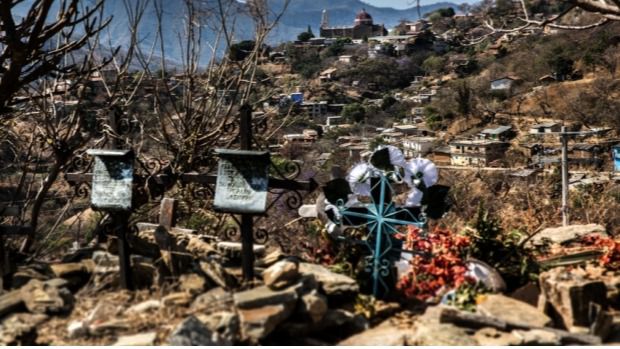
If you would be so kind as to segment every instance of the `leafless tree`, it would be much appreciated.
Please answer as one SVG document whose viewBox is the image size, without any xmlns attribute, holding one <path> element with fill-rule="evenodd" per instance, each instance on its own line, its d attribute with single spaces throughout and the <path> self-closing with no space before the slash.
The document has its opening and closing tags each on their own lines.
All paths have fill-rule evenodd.
<svg viewBox="0 0 620 349">
<path fill-rule="evenodd" d="M 0 72 L 0 112 L 4 113 L 8 111 L 9 106 L 16 102 L 14 97 L 20 90 L 41 78 L 53 74 L 74 72 L 83 68 L 77 61 L 69 58 L 69 54 L 77 52 L 85 46 L 87 42 L 108 24 L 110 20 L 103 20 L 99 15 L 103 7 L 103 0 L 99 0 L 92 8 L 79 9 L 81 2 L 77 0 L 64 1 L 46 0 L 33 1 L 24 17 L 20 18 L 16 13 L 16 5 L 23 4 L 23 0 L 6 0 L 0 2 Z M 52 13 L 54 7 L 59 8 L 56 14 Z M 3 116 L 1 120 L 7 117 Z"/>
<path fill-rule="evenodd" d="M 204 2 L 192 0 L 184 0 L 185 25 L 178 34 L 182 61 L 173 69 L 167 59 L 170 55 L 164 41 L 162 0 L 154 0 L 158 22 L 157 35 L 160 63 L 156 70 L 147 60 L 148 54 L 139 48 L 137 54 L 148 80 L 156 82 L 154 96 L 154 112 L 158 125 L 154 133 L 150 133 L 150 138 L 167 150 L 165 155 L 169 157 L 172 170 L 176 172 L 187 172 L 209 165 L 215 146 L 229 146 L 234 140 L 230 127 L 234 124 L 240 106 L 247 105 L 256 107 L 272 95 L 272 91 L 268 88 L 269 76 L 260 78 L 259 64 L 263 58 L 268 34 L 276 25 L 286 9 L 289 1 L 284 1 L 284 6 L 276 11 L 270 10 L 269 1 L 265 0 L 248 1 L 245 6 L 234 0 L 218 0 L 214 2 Z M 244 16 L 251 18 L 254 25 L 254 37 L 250 46 L 238 46 L 237 21 Z M 212 34 L 206 48 L 204 39 L 207 31 Z M 233 49 L 242 50 L 240 55 L 230 54 Z M 174 71 L 177 73 L 172 77 L 165 75 Z"/>
<path fill-rule="evenodd" d="M 583 30 L 601 26 L 610 22 L 620 20 L 620 1 L 614 0 L 572 0 L 564 1 L 567 5 L 562 12 L 542 18 L 535 18 L 528 9 L 525 0 L 518 0 L 518 14 L 515 19 L 517 24 L 508 26 L 506 25 L 499 25 L 489 16 L 486 17 L 483 23 L 487 33 L 469 39 L 470 43 L 474 44 L 479 43 L 491 36 L 497 34 L 516 33 L 546 26 L 559 29 L 572 30 Z M 571 13 L 578 10 L 593 14 L 596 18 L 590 23 L 582 25 L 569 25 L 560 23 L 562 19 Z M 483 15 L 489 11 L 492 7 L 494 1 L 485 1 L 479 9 Z"/>
<path fill-rule="evenodd" d="M 27 187 L 25 179 L 31 171 L 25 165 L 15 194 L 27 198 L 25 207 L 30 214 L 28 219 L 32 232 L 21 245 L 22 252 L 29 252 L 35 240 L 49 227 L 41 227 L 39 223 L 43 207 L 59 176 L 70 166 L 76 155 L 84 151 L 87 145 L 99 148 L 119 136 L 111 132 L 109 111 L 123 111 L 129 107 L 139 83 L 127 88 L 126 80 L 127 70 L 133 56 L 133 49 L 136 45 L 135 35 L 131 35 L 130 43 L 125 49 L 123 57 L 117 57 L 119 48 L 108 46 L 110 55 L 106 55 L 106 48 L 100 35 L 109 22 L 95 19 L 103 17 L 103 1 L 97 3 L 96 11 L 83 8 L 77 9 L 77 2 L 56 4 L 60 12 L 57 18 L 74 18 L 62 24 L 64 29 L 49 37 L 45 47 L 51 51 L 38 58 L 55 57 L 56 63 L 47 70 L 40 70 L 36 75 L 20 81 L 23 98 L 11 101 L 6 105 L 13 104 L 20 113 L 12 113 L 12 117 L 25 126 L 31 136 L 29 142 L 22 142 L 29 150 L 23 159 L 25 163 L 37 163 L 42 159 L 49 165 L 46 175 L 32 194 L 32 186 Z M 129 33 L 135 33 L 144 12 L 143 0 L 135 0 L 133 16 L 128 16 Z M 30 9 L 30 13 L 47 12 L 52 2 L 35 1 Z M 111 77 L 106 77 L 103 73 L 103 68 L 114 71 Z M 26 31 L 31 30 L 22 23 L 20 29 Z M 77 42 L 74 37 L 77 32 L 82 33 Z M 51 233 L 59 224 L 54 224 L 47 235 Z M 36 66 L 39 62 L 30 62 L 29 66 Z M 83 23 L 85 28 L 78 28 Z M 37 10 L 37 6 L 44 7 Z"/>
</svg>

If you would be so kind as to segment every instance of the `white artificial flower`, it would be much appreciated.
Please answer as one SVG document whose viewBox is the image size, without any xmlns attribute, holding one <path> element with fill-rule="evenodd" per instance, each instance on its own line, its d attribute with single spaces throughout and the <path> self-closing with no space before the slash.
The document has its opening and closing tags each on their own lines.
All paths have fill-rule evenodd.
<svg viewBox="0 0 620 349">
<path fill-rule="evenodd" d="M 427 188 L 432 186 L 437 183 L 439 177 L 437 168 L 435 164 L 431 161 L 427 159 L 421 158 L 416 158 L 411 160 L 406 164 L 405 169 L 405 182 L 411 187 L 416 187 L 418 183 L 415 183 L 416 179 L 422 180 Z"/>
<path fill-rule="evenodd" d="M 371 168 L 367 163 L 360 163 L 352 168 L 346 178 L 349 183 L 351 189 L 354 194 L 366 196 L 371 196 L 370 174 Z"/>
<path fill-rule="evenodd" d="M 404 167 L 405 167 L 406 163 L 404 155 L 402 151 L 398 148 L 394 146 L 390 145 L 387 146 L 390 158 L 390 161 L 393 166 Z"/>
<path fill-rule="evenodd" d="M 405 205 L 405 206 L 410 207 L 420 207 L 423 196 L 423 192 L 418 189 L 414 187 L 409 193 L 406 200 Z"/>
</svg>

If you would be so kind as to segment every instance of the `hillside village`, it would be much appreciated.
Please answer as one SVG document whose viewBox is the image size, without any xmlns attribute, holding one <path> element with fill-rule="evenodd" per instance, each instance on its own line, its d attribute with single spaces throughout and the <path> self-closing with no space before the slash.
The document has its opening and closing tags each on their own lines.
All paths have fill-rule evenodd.
<svg viewBox="0 0 620 349">
<path fill-rule="evenodd" d="M 266 17 L 254 0 L 244 5 L 265 31 L 252 40 L 235 41 L 230 33 L 225 55 L 202 69 L 198 34 L 188 34 L 186 65 L 168 64 L 163 47 L 160 53 L 117 50 L 109 60 L 99 47 L 80 46 L 90 57 L 80 69 L 51 70 L 13 91 L 0 76 L 0 107 L 4 131 L 0 133 L 0 268 L 0 345 L 595 345 L 620 343 L 620 135 L 619 102 L 620 22 L 588 26 L 601 15 L 555 1 L 502 0 L 440 8 L 415 19 L 404 19 L 394 28 L 374 21 L 372 12 L 360 7 L 348 25 L 335 25 L 327 8 L 290 42 L 267 45 Z M 537 25 L 522 25 L 522 10 Z M 13 63 L 0 64 L 5 80 Z M 558 15 L 557 27 L 545 22 Z"/>
<path fill-rule="evenodd" d="M 453 37 L 464 34 L 453 29 L 437 33 L 429 21 L 423 19 L 415 22 L 403 22 L 403 30 L 395 35 L 365 36 L 361 34 L 344 44 L 341 38 L 311 38 L 305 42 L 297 41 L 289 48 L 302 55 L 317 52 L 322 58 L 337 48 L 338 53 L 321 61 L 321 67 L 307 80 L 299 79 L 300 85 L 287 87 L 292 92 L 280 96 L 277 102 L 281 114 L 281 104 L 294 104 L 292 112 L 306 117 L 315 129 L 283 135 L 281 145 L 299 144 L 309 149 L 319 139 L 317 132 L 327 138 L 340 134 L 336 139 L 339 149 L 348 153 L 352 163 L 370 153 L 370 145 L 377 141 L 401 147 L 409 157 L 426 156 L 441 165 L 506 168 L 539 170 L 549 169 L 559 153 L 559 140 L 544 134 L 560 132 L 563 125 L 571 132 L 584 131 L 584 135 L 572 140 L 569 149 L 570 162 L 574 169 L 593 172 L 614 171 L 611 150 L 619 141 L 613 123 L 585 124 L 577 118 L 556 117 L 543 105 L 559 101 L 541 101 L 542 95 L 580 84 L 587 86 L 605 71 L 584 73 L 574 66 L 572 73 L 581 77 L 561 76 L 550 67 L 537 79 L 527 81 L 510 71 L 500 71 L 491 61 L 510 61 L 510 50 L 521 50 L 520 43 L 533 37 L 550 38 L 563 35 L 555 31 L 533 30 L 525 35 L 503 34 L 479 52 L 471 52 L 472 47 L 459 44 Z M 408 86 L 394 89 L 389 86 L 379 86 L 374 77 L 358 75 L 361 80 L 352 80 L 356 65 L 369 64 L 375 59 L 378 70 L 382 64 L 410 59 L 413 54 L 425 56 L 422 66 L 437 63 L 438 68 L 408 72 L 412 78 Z M 288 65 L 293 59 L 278 51 L 270 53 L 273 63 L 266 64 L 266 69 L 279 69 L 291 74 L 280 79 L 293 80 L 300 74 Z M 437 110 L 436 105 L 454 103 L 463 103 L 456 108 L 471 108 L 466 118 L 459 118 L 455 110 Z M 448 18 L 457 27 L 466 23 L 475 31 L 475 15 L 457 15 Z M 478 91 L 490 97 L 485 103 L 494 104 L 492 110 L 474 110 Z M 468 83 L 469 97 L 455 97 L 468 100 L 455 101 L 454 86 Z M 367 110 L 361 120 L 355 120 L 347 112 L 352 105 Z M 358 16 L 372 20 L 370 15 L 361 9 Z M 371 117 L 377 109 L 384 113 L 382 118 Z M 364 122 L 364 136 L 360 135 L 360 121 Z M 508 158 L 504 155 L 508 152 L 520 155 Z M 382 73 L 377 70 L 369 75 Z"/>
</svg>

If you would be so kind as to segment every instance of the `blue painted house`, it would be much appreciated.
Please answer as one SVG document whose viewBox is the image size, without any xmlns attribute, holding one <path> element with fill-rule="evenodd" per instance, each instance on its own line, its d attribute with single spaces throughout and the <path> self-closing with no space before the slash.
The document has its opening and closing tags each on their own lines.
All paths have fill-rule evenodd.
<svg viewBox="0 0 620 349">
<path fill-rule="evenodd" d="M 616 172 L 620 172 L 620 145 L 618 145 L 612 147 L 612 153 L 614 164 L 614 171 Z"/>
</svg>

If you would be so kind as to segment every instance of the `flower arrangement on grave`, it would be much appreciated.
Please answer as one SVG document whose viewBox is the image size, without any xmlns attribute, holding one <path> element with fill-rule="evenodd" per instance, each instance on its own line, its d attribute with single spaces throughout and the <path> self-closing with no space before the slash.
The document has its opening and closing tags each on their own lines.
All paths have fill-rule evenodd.
<svg viewBox="0 0 620 349">
<path fill-rule="evenodd" d="M 414 256 L 410 261 L 410 269 L 398 282 L 397 287 L 405 296 L 425 300 L 436 298 L 446 291 L 458 288 L 467 283 L 475 283 L 473 279 L 467 275 L 468 270 L 466 262 L 467 252 L 471 242 L 469 238 L 462 235 L 454 234 L 447 229 L 437 228 L 426 234 L 416 227 L 410 226 L 405 238 L 407 248 L 421 253 Z"/>
<path fill-rule="evenodd" d="M 367 162 L 362 162 L 352 167 L 346 177 L 331 181 L 324 187 L 325 199 L 325 212 L 330 221 L 327 227 L 329 234 L 350 245 L 365 246 L 365 255 L 361 260 L 364 272 L 371 277 L 373 294 L 384 294 L 393 290 L 396 283 L 394 263 L 401 259 L 403 254 L 403 242 L 400 238 L 404 227 L 416 227 L 422 231 L 426 226 L 427 218 L 439 219 L 447 209 L 446 198 L 448 187 L 437 185 L 439 177 L 437 168 L 429 159 L 417 158 L 407 161 L 401 151 L 393 146 L 383 146 L 374 151 Z M 351 238 L 342 233 L 345 229 L 357 231 L 357 236 Z"/>
</svg>

